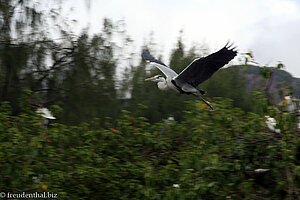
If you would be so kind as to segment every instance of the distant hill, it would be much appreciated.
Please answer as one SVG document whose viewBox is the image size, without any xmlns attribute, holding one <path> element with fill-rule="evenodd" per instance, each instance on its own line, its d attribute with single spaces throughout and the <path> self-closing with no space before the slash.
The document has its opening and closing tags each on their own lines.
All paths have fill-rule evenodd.
<svg viewBox="0 0 300 200">
<path fill-rule="evenodd" d="M 218 97 L 229 98 L 233 100 L 233 104 L 235 107 L 239 107 L 246 111 L 256 112 L 256 107 L 255 105 L 256 97 L 252 95 L 254 91 L 260 91 L 265 92 L 266 86 L 270 84 L 268 92 L 270 98 L 269 99 L 271 103 L 276 104 L 280 103 L 282 100 L 282 95 L 288 95 L 290 90 L 293 92 L 293 96 L 300 99 L 300 79 L 294 77 L 289 73 L 283 70 L 281 70 L 274 68 L 270 68 L 273 72 L 273 77 L 271 83 L 267 80 L 263 79 L 260 73 L 260 67 L 251 65 L 246 66 L 242 65 L 234 65 L 220 70 L 215 74 L 207 81 L 200 85 L 199 84 L 199 88 L 207 91 L 207 97 Z"/>
<path fill-rule="evenodd" d="M 280 70 L 276 68 L 272 68 L 271 70 L 273 71 L 274 76 L 270 89 L 270 91 L 274 99 L 277 104 L 281 99 L 279 93 L 280 89 L 284 88 L 288 85 L 292 86 L 293 90 L 293 94 L 295 98 L 300 98 L 300 78 L 296 78 L 294 77 L 289 73 L 284 70 Z M 267 83 L 267 80 L 264 80 L 261 76 L 259 71 L 261 67 L 250 65 L 246 66 L 240 65 L 236 65 L 226 68 L 222 69 L 225 71 L 237 70 L 239 71 L 241 76 L 245 77 L 246 83 L 246 92 L 249 93 L 256 90 L 257 91 L 263 91 Z"/>
</svg>

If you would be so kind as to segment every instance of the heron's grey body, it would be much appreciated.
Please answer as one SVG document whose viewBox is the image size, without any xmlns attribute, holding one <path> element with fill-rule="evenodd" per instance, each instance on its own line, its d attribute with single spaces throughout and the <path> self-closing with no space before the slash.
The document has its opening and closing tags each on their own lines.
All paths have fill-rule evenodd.
<svg viewBox="0 0 300 200">
<path fill-rule="evenodd" d="M 202 83 L 208 79 L 218 70 L 226 64 L 236 56 L 237 52 L 234 48 L 230 48 L 227 44 L 222 49 L 216 52 L 205 57 L 196 59 L 189 65 L 180 73 L 178 74 L 173 70 L 163 63 L 152 56 L 146 51 L 143 51 L 142 56 L 144 59 L 154 65 L 163 72 L 166 77 L 166 80 L 162 75 L 157 75 L 151 78 L 145 79 L 157 82 L 159 89 L 164 90 L 174 90 L 182 94 L 192 94 L 200 99 L 205 103 L 213 110 L 213 108 L 211 104 L 202 98 L 202 96 L 205 92 L 196 88 L 201 83 Z"/>
</svg>

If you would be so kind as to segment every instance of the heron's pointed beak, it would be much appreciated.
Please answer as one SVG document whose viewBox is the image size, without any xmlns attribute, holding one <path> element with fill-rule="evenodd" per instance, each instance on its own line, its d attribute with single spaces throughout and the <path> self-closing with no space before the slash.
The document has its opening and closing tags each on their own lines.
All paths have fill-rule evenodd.
<svg viewBox="0 0 300 200">
<path fill-rule="evenodd" d="M 151 81 L 156 79 L 153 77 L 145 79 L 145 81 Z"/>
</svg>

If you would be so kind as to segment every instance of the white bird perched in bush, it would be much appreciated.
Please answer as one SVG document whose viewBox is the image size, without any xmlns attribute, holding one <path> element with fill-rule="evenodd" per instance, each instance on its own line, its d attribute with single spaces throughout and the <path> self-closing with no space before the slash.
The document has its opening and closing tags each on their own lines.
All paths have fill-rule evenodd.
<svg viewBox="0 0 300 200">
<path fill-rule="evenodd" d="M 36 112 L 37 113 L 43 117 L 47 119 L 56 119 L 52 114 L 47 108 L 38 108 Z"/>
<path fill-rule="evenodd" d="M 52 115 L 51 111 L 50 111 L 46 108 L 38 108 L 36 111 L 36 113 L 42 117 L 43 117 L 42 122 L 41 120 L 41 125 L 45 127 L 47 127 L 48 123 L 49 125 L 49 120 L 52 120 L 57 119 Z"/>
<path fill-rule="evenodd" d="M 275 119 L 270 117 L 271 116 L 265 116 L 265 121 L 268 128 L 272 131 L 278 133 L 280 133 L 280 129 L 276 129 L 275 126 L 276 128 L 276 121 Z"/>
<path fill-rule="evenodd" d="M 283 103 L 287 108 L 287 110 L 291 112 L 291 111 L 295 111 L 296 109 L 296 107 L 293 101 L 292 102 L 292 98 L 289 96 L 285 96 L 283 99 Z"/>
<path fill-rule="evenodd" d="M 254 172 L 257 173 L 261 173 L 269 171 L 271 169 L 255 169 Z"/>
</svg>

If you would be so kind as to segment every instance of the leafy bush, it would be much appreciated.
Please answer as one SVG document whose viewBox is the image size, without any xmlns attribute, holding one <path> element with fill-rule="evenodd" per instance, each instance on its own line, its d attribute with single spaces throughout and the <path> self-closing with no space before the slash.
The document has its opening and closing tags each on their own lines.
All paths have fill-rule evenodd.
<svg viewBox="0 0 300 200">
<path fill-rule="evenodd" d="M 246 113 L 240 109 L 232 107 L 232 101 L 228 99 L 214 98 L 213 102 L 216 109 L 213 113 L 200 102 L 191 101 L 186 103 L 188 108 L 181 123 L 167 120 L 154 124 L 148 123 L 146 118 L 140 117 L 135 117 L 127 111 L 123 111 L 115 127 L 106 122 L 106 128 L 101 127 L 99 119 L 76 126 L 67 126 L 57 123 L 51 123 L 47 129 L 39 124 L 41 119 L 26 103 L 22 106 L 22 111 L 18 116 L 13 116 L 8 103 L 2 101 L 0 113 L 0 187 L 2 191 L 17 193 L 22 192 L 41 192 L 46 191 L 57 193 L 59 199 L 239 199 L 296 199 L 299 195 L 300 175 L 300 164 L 297 158 L 297 149 L 300 145 L 299 135 L 296 131 L 294 116 L 280 108 L 266 106 L 260 114 Z M 266 126 L 263 118 L 267 114 L 279 121 L 280 134 L 271 132 Z M 255 173 L 254 169 L 267 169 L 270 171 Z M 30 99 L 26 96 L 20 101 L 29 103 Z M 258 101 L 263 102 L 264 98 L 260 96 Z"/>
</svg>

